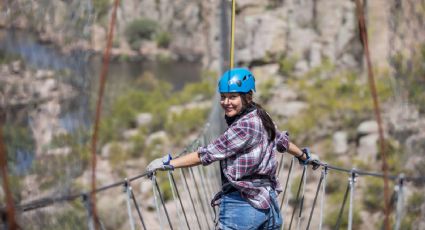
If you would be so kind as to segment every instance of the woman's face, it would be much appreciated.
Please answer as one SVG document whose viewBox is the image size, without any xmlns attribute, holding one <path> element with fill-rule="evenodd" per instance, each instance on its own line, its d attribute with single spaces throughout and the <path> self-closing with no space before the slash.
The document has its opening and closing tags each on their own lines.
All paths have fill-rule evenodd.
<svg viewBox="0 0 425 230">
<path fill-rule="evenodd" d="M 226 116 L 231 117 L 232 117 L 238 114 L 242 111 L 243 106 L 242 99 L 239 93 L 222 93 L 220 103 L 224 111 Z"/>
</svg>

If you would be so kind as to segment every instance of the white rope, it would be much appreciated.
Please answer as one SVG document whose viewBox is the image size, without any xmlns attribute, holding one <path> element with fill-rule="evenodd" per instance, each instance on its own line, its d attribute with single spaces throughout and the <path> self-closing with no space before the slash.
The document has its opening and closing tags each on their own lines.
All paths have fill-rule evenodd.
<svg viewBox="0 0 425 230">
<path fill-rule="evenodd" d="M 175 188 L 173 182 L 172 184 L 171 171 L 167 171 L 169 172 L 167 173 L 173 198 L 175 204 L 175 208 L 176 208 L 179 221 L 181 230 L 182 229 L 185 229 L 183 220 L 185 219 L 182 216 L 181 210 L 178 206 L 177 202 L 176 202 L 178 198 L 176 196 Z"/>
<path fill-rule="evenodd" d="M 320 212 L 319 221 L 320 219 L 319 226 L 319 230 L 322 230 L 323 222 L 324 205 L 326 192 L 327 174 L 327 167 L 324 167 L 322 173 L 323 174 L 324 174 L 323 182 L 322 187 L 321 199 L 320 204 Z"/>
<path fill-rule="evenodd" d="M 131 230 L 135 230 L 135 225 L 134 220 L 132 215 L 131 204 L 131 189 L 132 189 L 126 178 L 125 190 L 126 196 L 127 210 L 129 218 Z"/>
<path fill-rule="evenodd" d="M 289 202 L 291 195 L 292 180 L 293 177 L 291 172 L 292 172 L 294 167 L 292 167 L 291 170 L 292 171 L 287 173 L 290 173 L 288 180 L 287 194 L 285 198 L 284 196 L 285 201 L 285 205 L 283 209 L 282 216 L 282 225 L 281 229 L 284 229 L 285 221 L 285 215 Z M 292 157 L 291 162 L 292 160 L 292 164 L 294 164 L 295 158 L 296 157 Z"/>
<path fill-rule="evenodd" d="M 155 184 L 156 177 L 155 179 L 155 174 L 153 174 L 151 179 L 152 183 L 153 192 L 155 205 L 159 221 L 160 225 L 160 229 L 163 230 L 163 223 L 160 213 L 161 212 L 160 209 L 158 201 L 158 196 L 157 192 L 155 188 L 156 188 L 156 182 Z"/>
<path fill-rule="evenodd" d="M 303 181 L 301 196 L 301 200 L 300 204 L 299 215 L 297 221 L 297 225 L 296 229 L 299 230 L 300 228 L 301 222 L 303 218 L 303 205 L 304 201 L 305 189 L 307 177 L 307 165 L 302 166 L 305 168 L 305 173 Z"/>
<path fill-rule="evenodd" d="M 355 169 L 354 168 L 352 174 L 351 174 L 349 179 L 350 191 L 350 199 L 348 219 L 348 225 L 347 229 L 350 230 L 352 230 L 353 214 L 354 202 L 354 198 L 355 186 L 356 178 Z"/>
<path fill-rule="evenodd" d="M 403 220 L 404 213 L 404 209 L 403 211 L 404 205 L 404 188 L 403 190 L 404 184 L 404 174 L 400 174 L 399 178 L 399 182 L 398 185 L 395 186 L 395 190 L 397 191 L 397 196 L 396 213 L 396 217 L 395 230 L 399 230 L 400 228 L 402 218 Z"/>
</svg>

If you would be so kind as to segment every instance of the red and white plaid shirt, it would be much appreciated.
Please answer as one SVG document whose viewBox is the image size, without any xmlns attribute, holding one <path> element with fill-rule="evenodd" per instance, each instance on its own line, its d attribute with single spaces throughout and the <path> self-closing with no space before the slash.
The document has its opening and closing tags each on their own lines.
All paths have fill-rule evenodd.
<svg viewBox="0 0 425 230">
<path fill-rule="evenodd" d="M 247 180 L 244 178 L 263 176 L 268 175 L 272 183 L 272 187 L 278 191 L 282 191 L 276 175 L 277 163 L 275 149 L 280 152 L 284 152 L 288 149 L 289 139 L 288 133 L 276 131 L 276 139 L 272 142 L 268 142 L 268 135 L 262 123 L 261 119 L 257 114 L 257 109 L 245 115 L 238 120 L 231 124 L 225 132 L 210 144 L 204 147 L 200 147 L 198 150 L 202 164 L 207 165 L 217 161 L 222 160 L 222 167 L 223 173 L 231 184 L 241 192 L 241 196 L 249 201 L 250 204 L 259 209 L 268 209 L 271 204 L 270 196 L 266 187 L 255 187 L 252 180 Z M 212 201 L 217 204 L 216 200 Z"/>
</svg>

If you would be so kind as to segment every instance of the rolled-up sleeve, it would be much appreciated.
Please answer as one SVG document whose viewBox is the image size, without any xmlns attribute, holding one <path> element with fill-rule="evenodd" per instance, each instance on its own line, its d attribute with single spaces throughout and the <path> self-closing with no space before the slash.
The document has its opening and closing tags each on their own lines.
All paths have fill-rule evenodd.
<svg viewBox="0 0 425 230">
<path fill-rule="evenodd" d="M 276 137 L 275 139 L 276 143 L 276 147 L 277 151 L 281 152 L 282 153 L 287 151 L 289 144 L 289 133 L 286 131 L 281 132 L 277 131 L 276 133 Z"/>
<path fill-rule="evenodd" d="M 213 162 L 224 159 L 242 151 L 244 148 L 248 148 L 250 144 L 250 133 L 249 135 L 250 126 L 248 122 L 241 122 L 236 125 L 229 127 L 229 129 L 207 146 L 198 148 L 198 151 L 202 165 L 207 165 Z"/>
</svg>

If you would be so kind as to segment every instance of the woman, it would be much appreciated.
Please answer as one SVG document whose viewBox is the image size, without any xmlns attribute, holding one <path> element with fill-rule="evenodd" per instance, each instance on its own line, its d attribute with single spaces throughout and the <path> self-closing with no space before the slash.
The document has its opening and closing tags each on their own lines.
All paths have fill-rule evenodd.
<svg viewBox="0 0 425 230">
<path fill-rule="evenodd" d="M 148 171 L 163 170 L 193 166 L 201 164 L 206 165 L 216 161 L 220 161 L 222 181 L 222 190 L 213 198 L 211 205 L 220 205 L 218 228 L 223 230 L 232 229 L 279 229 L 282 224 L 282 220 L 278 205 L 276 201 L 277 192 L 282 192 L 276 176 L 277 164 L 275 149 L 282 153 L 286 151 L 298 158 L 301 164 L 312 164 L 313 162 L 308 149 L 301 149 L 289 141 L 288 132 L 279 132 L 267 112 L 258 104 L 253 101 L 253 92 L 255 92 L 255 78 L 249 70 L 244 68 L 234 68 L 223 74 L 218 83 L 218 89 L 221 95 L 220 103 L 224 111 L 228 129 L 220 136 L 208 145 L 200 148 L 196 151 L 172 160 L 170 155 L 153 161 L 147 166 Z"/>
</svg>

